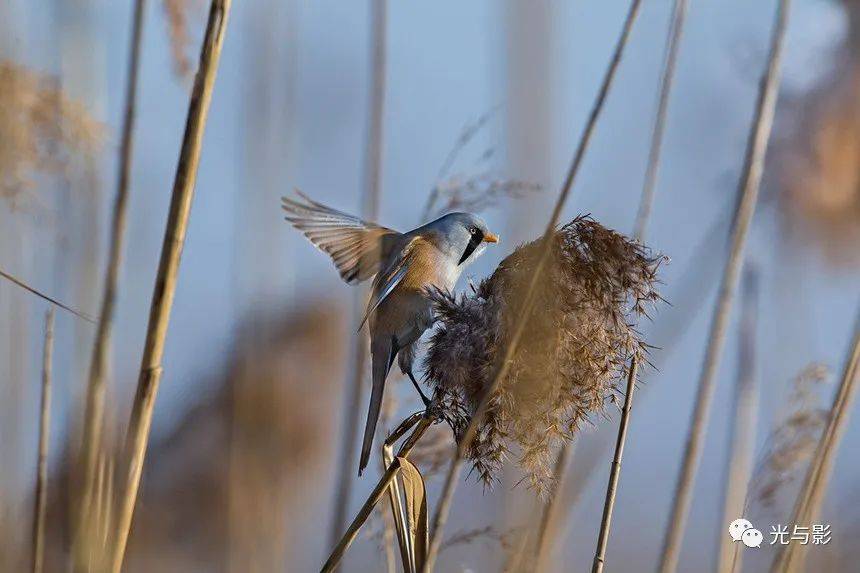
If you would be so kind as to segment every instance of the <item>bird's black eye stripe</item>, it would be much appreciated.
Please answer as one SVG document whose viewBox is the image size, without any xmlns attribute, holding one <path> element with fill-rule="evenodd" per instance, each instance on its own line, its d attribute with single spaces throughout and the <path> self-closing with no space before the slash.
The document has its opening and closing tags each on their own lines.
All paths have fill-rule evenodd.
<svg viewBox="0 0 860 573">
<path fill-rule="evenodd" d="M 463 254 L 458 262 L 458 266 L 464 262 L 478 247 L 482 243 L 484 238 L 483 233 L 479 230 L 475 228 L 475 233 L 473 233 L 467 246 Z"/>
</svg>

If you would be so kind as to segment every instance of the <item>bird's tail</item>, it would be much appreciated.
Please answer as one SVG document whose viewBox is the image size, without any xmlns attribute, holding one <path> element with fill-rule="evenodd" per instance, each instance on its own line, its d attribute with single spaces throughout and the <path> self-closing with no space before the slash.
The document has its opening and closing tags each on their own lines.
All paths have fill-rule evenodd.
<svg viewBox="0 0 860 573">
<path fill-rule="evenodd" d="M 367 466 L 373 444 L 373 440 L 381 408 L 384 391 L 385 381 L 396 353 L 396 348 L 393 340 L 374 341 L 371 346 L 372 370 L 372 389 L 360 458 L 359 477 Z"/>
</svg>

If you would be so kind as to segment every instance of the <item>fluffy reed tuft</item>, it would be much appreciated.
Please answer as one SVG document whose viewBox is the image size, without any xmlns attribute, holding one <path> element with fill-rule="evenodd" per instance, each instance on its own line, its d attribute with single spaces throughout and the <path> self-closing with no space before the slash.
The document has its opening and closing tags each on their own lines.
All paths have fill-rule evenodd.
<svg viewBox="0 0 860 573">
<path fill-rule="evenodd" d="M 563 442 L 571 439 L 592 414 L 603 412 L 605 404 L 618 393 L 618 382 L 624 379 L 631 356 L 644 356 L 647 347 L 634 325 L 636 318 L 646 315 L 646 308 L 661 299 L 655 288 L 657 269 L 665 258 L 582 215 L 558 230 L 552 238 L 551 255 L 523 341 L 515 356 L 510 372 L 497 393 L 468 453 L 480 478 L 488 485 L 516 444 L 519 464 L 531 486 L 543 495 L 551 489 L 554 453 Z M 432 336 L 425 362 L 426 378 L 434 386 L 446 420 L 459 440 L 493 375 L 497 359 L 506 346 L 541 247 L 538 240 L 517 248 L 472 294 L 457 296 L 439 291 L 431 293 L 440 325 Z"/>
<path fill-rule="evenodd" d="M 32 178 L 36 172 L 67 174 L 75 157 L 87 159 L 94 155 L 102 138 L 103 126 L 91 117 L 83 106 L 67 98 L 56 81 L 47 76 L 41 75 L 9 61 L 0 61 L 0 198 L 14 199 L 33 184 Z"/>
<path fill-rule="evenodd" d="M 805 367 L 794 379 L 785 412 L 780 416 L 767 438 L 764 453 L 751 483 L 756 485 L 752 492 L 752 500 L 766 510 L 775 509 L 778 494 L 796 479 L 801 469 L 812 456 L 822 430 L 827 421 L 828 411 L 821 403 L 820 387 L 828 380 L 829 372 L 824 365 L 814 363 Z"/>
</svg>

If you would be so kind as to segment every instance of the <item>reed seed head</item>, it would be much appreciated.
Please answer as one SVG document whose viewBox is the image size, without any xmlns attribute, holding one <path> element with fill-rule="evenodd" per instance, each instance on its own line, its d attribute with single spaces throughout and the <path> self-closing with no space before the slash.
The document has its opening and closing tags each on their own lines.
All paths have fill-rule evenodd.
<svg viewBox="0 0 860 573">
<path fill-rule="evenodd" d="M 587 216 L 580 216 L 556 231 L 550 239 L 550 257 L 537 288 L 535 303 L 507 376 L 496 393 L 468 454 L 483 482 L 490 484 L 505 460 L 516 450 L 517 461 L 530 485 L 542 494 L 551 489 L 553 456 L 562 443 L 571 440 L 592 415 L 603 413 L 605 404 L 618 390 L 633 356 L 645 356 L 646 346 L 634 324 L 660 297 L 656 290 L 657 270 L 664 257 L 653 255 L 647 248 L 603 226 Z M 432 336 L 425 362 L 426 378 L 435 388 L 446 418 L 459 440 L 492 380 L 515 325 L 542 247 L 539 239 L 515 249 L 473 293 L 456 296 L 446 292 L 432 291 L 439 326 Z"/>
</svg>

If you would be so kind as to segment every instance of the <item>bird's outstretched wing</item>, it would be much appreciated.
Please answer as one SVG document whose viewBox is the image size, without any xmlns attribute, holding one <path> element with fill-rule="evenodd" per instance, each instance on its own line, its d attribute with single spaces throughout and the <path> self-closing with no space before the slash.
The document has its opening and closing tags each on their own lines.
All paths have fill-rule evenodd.
<svg viewBox="0 0 860 573">
<path fill-rule="evenodd" d="M 287 214 L 285 219 L 304 234 L 314 245 L 330 255 L 342 279 L 349 284 L 357 283 L 366 280 L 379 272 L 381 262 L 385 260 L 401 233 L 334 209 L 313 200 L 297 190 L 298 200 L 282 196 L 282 207 Z"/>
</svg>

